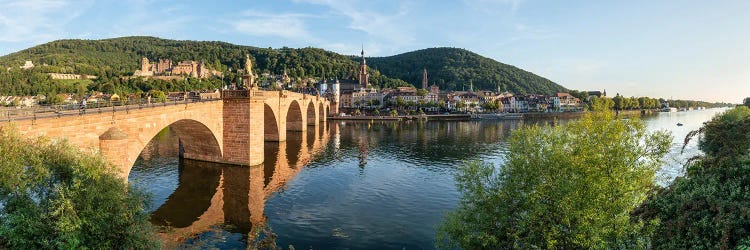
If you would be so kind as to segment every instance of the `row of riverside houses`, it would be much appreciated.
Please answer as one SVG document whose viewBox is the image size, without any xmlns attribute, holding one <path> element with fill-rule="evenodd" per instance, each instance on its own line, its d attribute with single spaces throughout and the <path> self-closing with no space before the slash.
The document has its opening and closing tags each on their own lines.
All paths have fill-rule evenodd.
<svg viewBox="0 0 750 250">
<path fill-rule="evenodd" d="M 336 106 L 333 110 L 339 110 L 344 113 L 352 113 L 358 109 L 366 110 L 389 109 L 422 110 L 426 112 L 438 112 L 442 111 L 461 112 L 501 112 L 514 113 L 537 112 L 571 112 L 582 111 L 585 106 L 582 100 L 567 93 L 557 93 L 551 96 L 534 94 L 526 95 L 515 94 L 507 92 L 481 91 L 440 91 L 436 85 L 431 86 L 429 91 L 422 89 L 418 90 L 413 87 L 400 87 L 392 89 L 357 88 L 357 84 L 349 83 L 343 83 L 338 80 L 329 89 L 326 82 L 322 82 L 319 86 L 322 93 Z M 602 94 L 592 96 L 602 97 Z"/>
<path fill-rule="evenodd" d="M 362 50 L 358 81 L 336 79 L 330 86 L 324 78 L 318 85 L 319 93 L 331 101 L 331 114 L 348 113 L 352 114 L 361 109 L 368 110 L 392 109 L 401 110 L 421 110 L 427 112 L 456 111 L 461 112 L 510 112 L 514 113 L 531 112 L 567 112 L 582 111 L 585 106 L 581 100 L 567 93 L 557 93 L 551 96 L 531 94 L 523 95 L 496 91 L 474 91 L 473 87 L 468 91 L 440 91 L 439 87 L 434 84 L 428 88 L 428 77 L 426 68 L 423 72 L 423 80 L 420 90 L 413 87 L 400 87 L 393 89 L 376 89 L 369 84 L 366 61 Z M 606 96 L 606 92 L 592 91 L 588 95 L 599 97 Z"/>
</svg>

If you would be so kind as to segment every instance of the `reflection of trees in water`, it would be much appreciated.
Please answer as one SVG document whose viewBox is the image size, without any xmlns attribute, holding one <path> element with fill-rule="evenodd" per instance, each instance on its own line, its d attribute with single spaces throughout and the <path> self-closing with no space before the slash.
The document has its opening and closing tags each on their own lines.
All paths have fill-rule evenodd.
<svg viewBox="0 0 750 250">
<path fill-rule="evenodd" d="M 169 227 L 160 234 L 166 246 L 176 246 L 187 239 L 218 226 L 233 233 L 240 233 L 244 235 L 256 235 L 264 230 L 270 234 L 265 227 L 266 219 L 263 213 L 266 199 L 273 193 L 283 189 L 287 182 L 293 178 L 327 143 L 329 136 L 316 129 L 311 129 L 305 133 L 290 133 L 287 142 L 269 142 L 264 144 L 265 156 L 263 164 L 251 167 L 230 165 L 185 159 L 179 160 L 179 183 L 177 189 L 172 193 L 164 204 L 152 213 L 151 218 L 152 224 Z M 161 156 L 166 152 L 168 156 L 177 156 L 178 140 L 174 135 L 164 131 L 164 135 L 155 137 L 149 144 L 148 153 L 152 156 Z M 171 147 L 171 151 L 165 149 Z"/>
</svg>

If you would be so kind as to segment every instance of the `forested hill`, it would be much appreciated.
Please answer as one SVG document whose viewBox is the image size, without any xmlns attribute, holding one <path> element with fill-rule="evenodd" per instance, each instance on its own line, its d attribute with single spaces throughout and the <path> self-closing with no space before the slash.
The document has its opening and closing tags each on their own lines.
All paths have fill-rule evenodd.
<svg viewBox="0 0 750 250">
<path fill-rule="evenodd" d="M 275 49 L 236 45 L 224 42 L 208 41 L 186 41 L 162 39 L 153 37 L 123 37 L 119 38 L 98 40 L 58 40 L 0 57 L 0 65 L 7 67 L 22 65 L 26 60 L 32 60 L 35 65 L 47 64 L 61 71 L 70 71 L 75 69 L 76 73 L 99 75 L 101 70 L 110 70 L 114 73 L 129 74 L 138 69 L 141 57 L 148 57 L 152 62 L 158 59 L 170 59 L 174 62 L 188 60 L 205 61 L 210 68 L 222 70 L 244 68 L 244 54 L 250 53 L 255 69 L 263 73 L 281 73 L 286 69 L 291 77 L 318 76 L 325 74 L 330 77 L 350 77 L 358 72 L 357 63 L 346 56 L 315 48 L 307 48 L 295 49 L 287 48 Z"/>
<path fill-rule="evenodd" d="M 517 93 L 552 94 L 556 92 L 565 91 L 565 88 L 547 79 L 511 65 L 504 64 L 477 54 L 467 50 L 454 48 L 430 48 L 387 57 L 378 57 L 368 58 L 368 65 L 391 77 L 398 78 L 421 87 L 423 69 L 427 69 L 428 73 L 429 85 L 436 84 L 442 89 L 453 90 L 469 89 L 470 84 L 474 85 L 474 89 L 495 90 L 499 87 L 504 91 Z"/>
<path fill-rule="evenodd" d="M 177 91 L 185 88 L 202 89 L 217 88 L 229 81 L 239 77 L 233 72 L 244 67 L 244 55 L 250 53 L 256 73 L 282 74 L 285 70 L 292 79 L 311 77 L 318 79 L 322 77 L 356 80 L 358 72 L 359 57 L 343 55 L 317 48 L 283 48 L 277 49 L 246 46 L 214 41 L 185 41 L 164 39 L 152 37 L 124 37 L 102 40 L 58 40 L 0 57 L 0 68 L 10 70 L 0 70 L 0 95 L 29 95 L 96 91 L 125 93 L 144 92 L 154 89 L 165 91 Z M 499 85 L 504 90 L 519 93 L 551 93 L 565 89 L 548 80 L 512 66 L 500 63 L 465 50 L 448 48 L 437 48 L 417 51 L 394 56 L 368 59 L 370 81 L 375 87 L 388 88 L 412 84 L 420 87 L 423 67 L 429 71 L 431 84 L 436 83 L 444 90 L 461 90 L 464 85 L 467 90 L 471 79 L 475 89 L 496 90 Z M 123 79 L 122 76 L 128 76 L 138 69 L 141 57 L 148 57 L 152 62 L 161 59 L 170 59 L 174 62 L 189 60 L 204 61 L 210 69 L 219 70 L 225 73 L 227 79 L 206 79 L 199 81 L 191 78 L 187 84 L 179 82 L 149 79 Z M 93 75 L 100 78 L 92 81 L 52 81 L 46 73 L 69 73 Z M 27 60 L 33 61 L 35 68 L 28 70 L 18 69 Z"/>
<path fill-rule="evenodd" d="M 123 92 L 131 92 L 148 89 L 139 86 L 137 80 L 125 82 L 119 80 L 121 76 L 131 75 L 139 66 L 141 57 L 148 57 L 152 62 L 158 59 L 170 59 L 174 62 L 186 60 L 204 61 L 209 68 L 226 72 L 230 69 L 236 70 L 244 67 L 244 54 L 249 53 L 253 62 L 256 73 L 282 74 L 286 69 L 291 78 L 304 77 L 321 77 L 347 79 L 356 79 L 358 70 L 358 62 L 347 56 L 316 48 L 302 48 L 298 49 L 286 48 L 275 49 L 236 45 L 224 42 L 206 41 L 183 41 L 146 37 L 124 37 L 99 40 L 58 40 L 0 57 L 0 66 L 3 70 L 10 67 L 10 71 L 0 70 L 0 94 L 27 95 L 68 92 L 67 88 L 47 89 L 50 84 L 44 73 L 70 73 L 94 75 L 100 77 L 87 87 L 90 90 L 111 90 Z M 406 82 L 384 76 L 375 70 L 370 70 L 371 77 L 370 82 L 379 87 L 407 86 Z M 32 60 L 35 66 L 32 70 L 20 70 L 19 66 L 23 65 L 25 60 Z M 166 90 L 174 89 L 168 84 L 158 83 L 150 87 L 157 88 L 161 85 L 166 86 Z M 204 87 L 217 87 L 221 81 L 213 80 L 215 86 L 201 86 Z"/>
</svg>

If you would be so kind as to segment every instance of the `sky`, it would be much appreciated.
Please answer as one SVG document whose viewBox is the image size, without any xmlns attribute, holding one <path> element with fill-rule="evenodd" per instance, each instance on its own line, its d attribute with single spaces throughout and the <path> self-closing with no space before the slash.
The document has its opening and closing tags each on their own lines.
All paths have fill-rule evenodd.
<svg viewBox="0 0 750 250">
<path fill-rule="evenodd" d="M 363 45 L 367 56 L 387 56 L 430 47 L 452 47 L 468 49 L 484 56 L 530 71 L 571 89 L 584 90 L 606 90 L 608 95 L 644 96 L 739 103 L 750 94 L 750 1 L 742 0 L 713 1 L 673 0 L 586 1 L 482 0 L 284 0 L 262 1 L 168 1 L 146 0 L 121 1 L 71 0 L 0 0 L 0 56 L 57 39 L 97 39 L 139 35 L 155 36 L 168 39 L 225 41 L 236 44 L 264 47 L 318 47 L 348 55 L 358 54 Z"/>
</svg>

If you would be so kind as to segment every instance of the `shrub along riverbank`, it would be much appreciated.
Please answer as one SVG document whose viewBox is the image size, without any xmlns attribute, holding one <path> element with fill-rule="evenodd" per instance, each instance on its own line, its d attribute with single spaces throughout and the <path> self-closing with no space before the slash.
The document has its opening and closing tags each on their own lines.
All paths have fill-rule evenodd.
<svg viewBox="0 0 750 250">
<path fill-rule="evenodd" d="M 665 188 L 659 188 L 654 183 L 655 172 L 659 167 L 672 139 L 666 132 L 647 133 L 644 124 L 636 119 L 627 120 L 615 119 L 610 111 L 601 111 L 585 115 L 582 119 L 557 127 L 544 127 L 532 126 L 514 132 L 509 142 L 509 151 L 504 165 L 497 167 L 481 162 L 470 162 L 464 165 L 457 175 L 457 185 L 462 194 L 458 209 L 447 214 L 438 231 L 438 247 L 449 249 L 457 247 L 465 249 L 519 249 L 544 248 L 567 249 L 641 249 L 645 248 L 666 249 L 750 249 L 750 123 L 750 109 L 744 106 L 735 108 L 717 116 L 691 135 L 701 134 L 698 145 L 705 155 L 695 157 L 686 165 L 687 173 Z"/>
<path fill-rule="evenodd" d="M 44 138 L 27 139 L 19 135 L 13 128 L 0 128 L 0 205 L 0 248 L 21 249 L 159 249 L 159 242 L 144 210 L 148 200 L 143 192 L 129 188 L 128 184 L 114 174 L 114 169 L 101 157 L 82 152 L 64 141 L 54 141 Z"/>
</svg>

